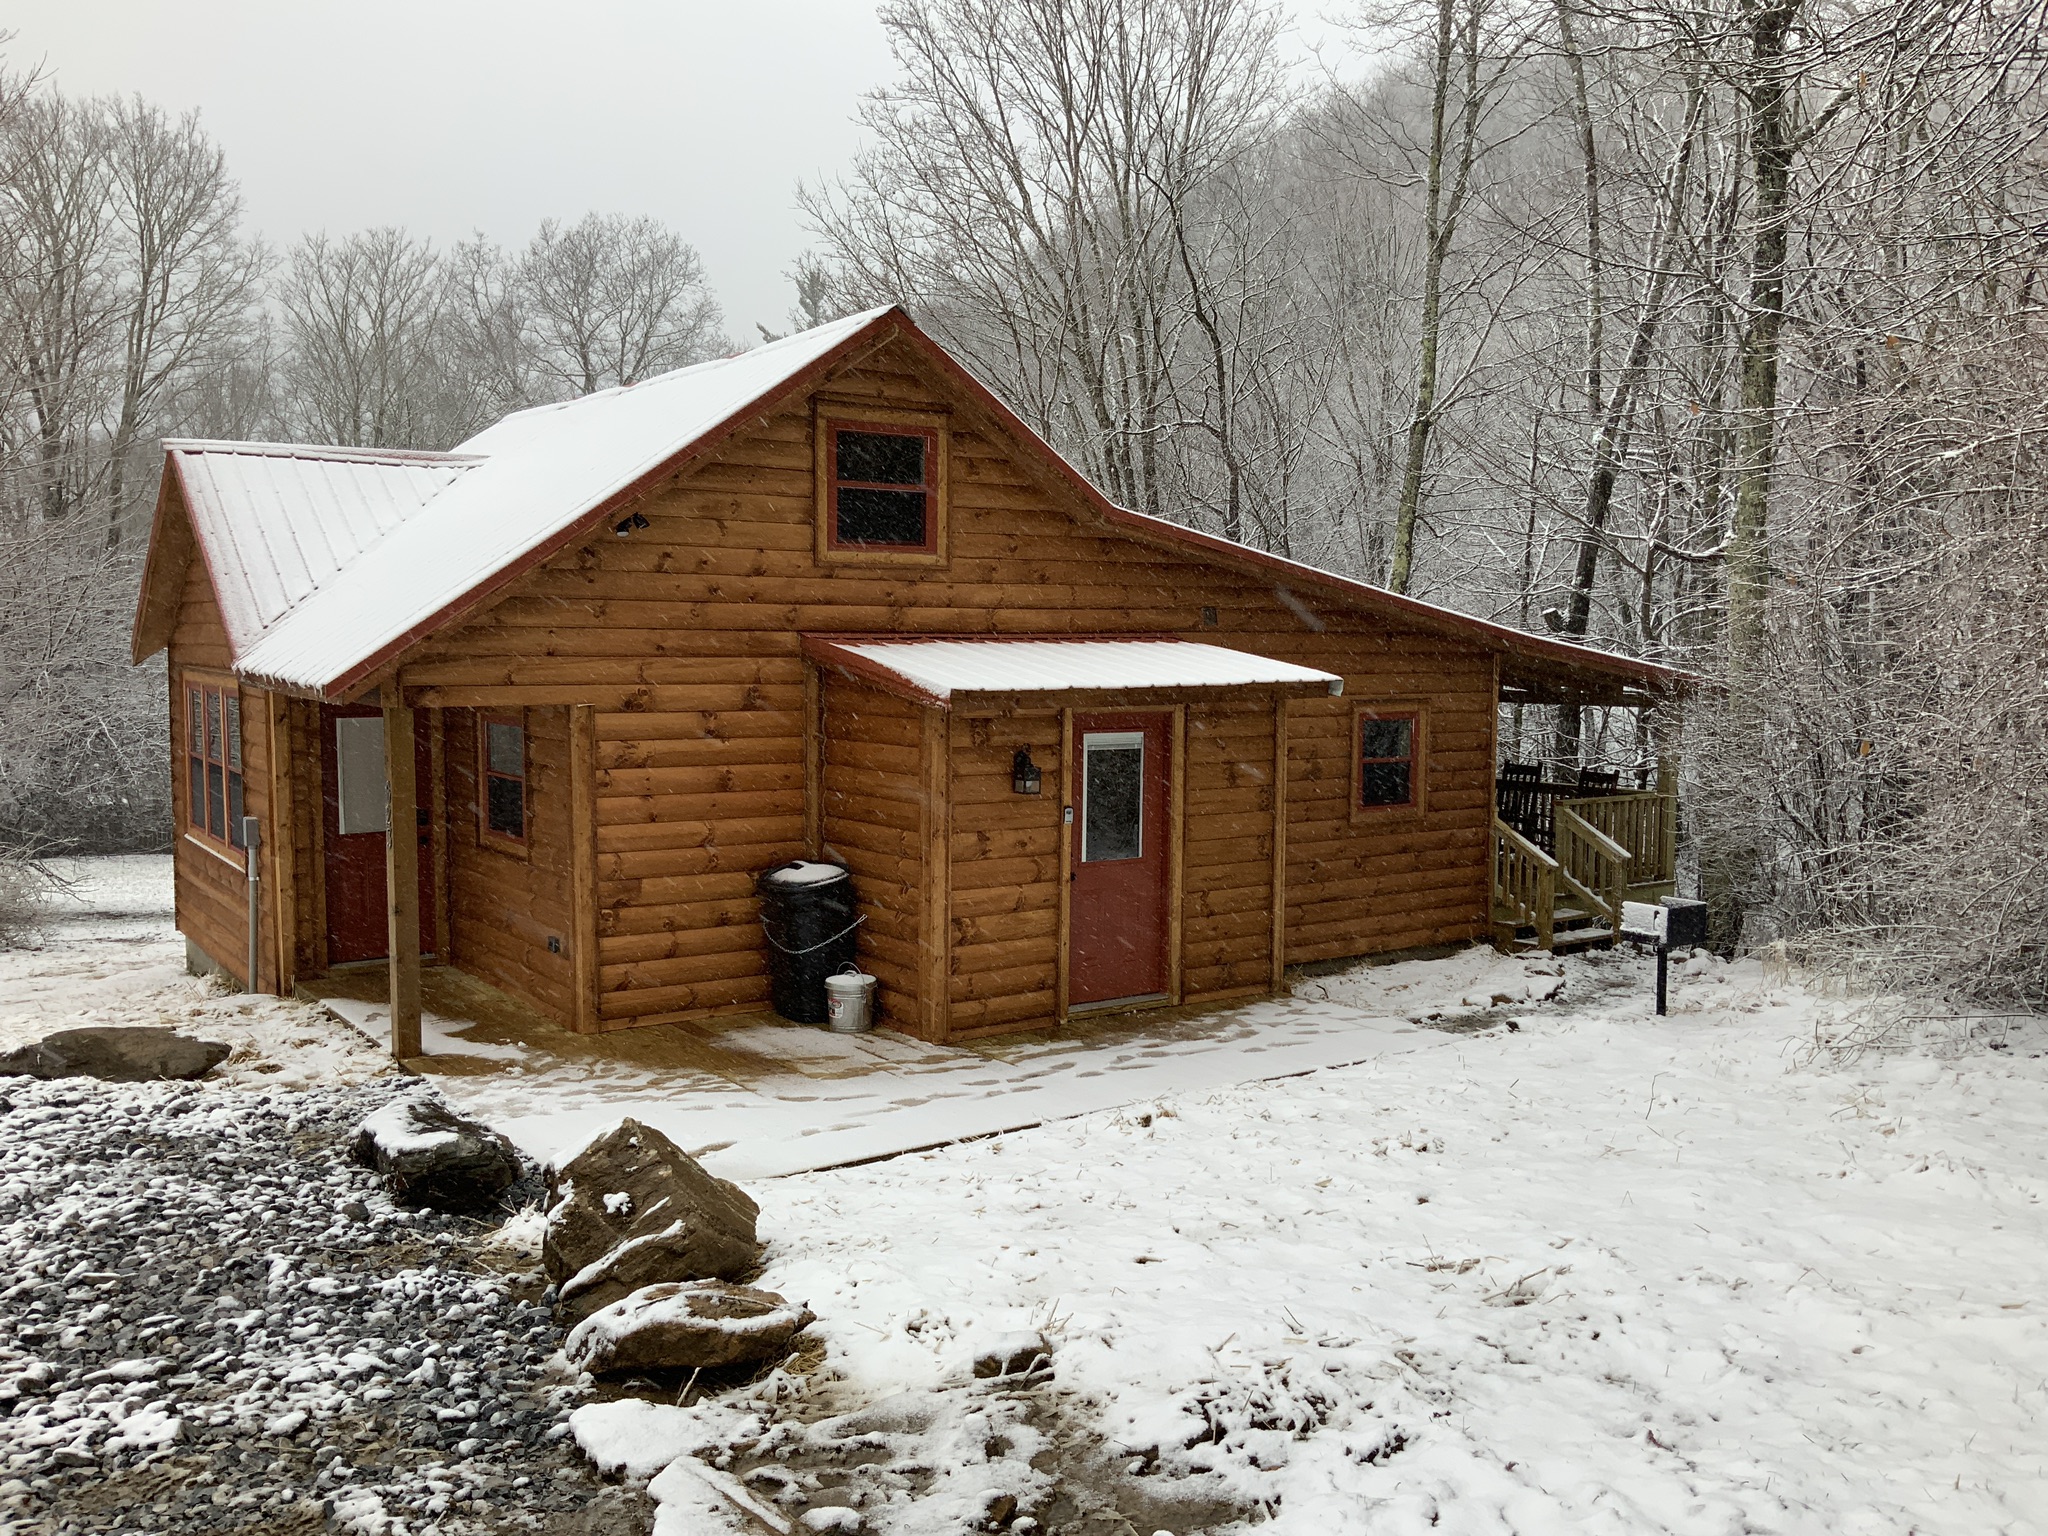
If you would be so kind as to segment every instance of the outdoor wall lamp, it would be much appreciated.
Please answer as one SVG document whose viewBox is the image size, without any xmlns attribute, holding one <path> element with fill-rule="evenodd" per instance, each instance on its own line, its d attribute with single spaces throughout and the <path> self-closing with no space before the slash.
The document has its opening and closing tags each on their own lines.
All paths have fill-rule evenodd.
<svg viewBox="0 0 2048 1536">
<path fill-rule="evenodd" d="M 1028 748 L 1019 748 L 1013 756 L 1013 789 L 1016 794 L 1036 795 L 1041 792 L 1042 775 L 1039 767 L 1033 762 Z"/>
<path fill-rule="evenodd" d="M 618 523 L 614 530 L 616 536 L 623 538 L 638 530 L 644 529 L 650 526 L 649 522 L 642 513 L 636 510 L 630 517 Z"/>
</svg>

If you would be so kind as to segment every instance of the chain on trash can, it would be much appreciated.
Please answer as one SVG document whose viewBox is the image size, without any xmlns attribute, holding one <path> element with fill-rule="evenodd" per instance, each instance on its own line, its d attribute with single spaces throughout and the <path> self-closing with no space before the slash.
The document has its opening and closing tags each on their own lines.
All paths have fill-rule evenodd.
<svg viewBox="0 0 2048 1536">
<path fill-rule="evenodd" d="M 858 929 L 862 922 L 850 873 L 840 865 L 798 859 L 763 872 L 755 879 L 762 921 L 769 948 L 772 1005 L 778 1014 L 794 1023 L 821 1024 L 829 1022 L 826 977 L 855 965 Z"/>
</svg>

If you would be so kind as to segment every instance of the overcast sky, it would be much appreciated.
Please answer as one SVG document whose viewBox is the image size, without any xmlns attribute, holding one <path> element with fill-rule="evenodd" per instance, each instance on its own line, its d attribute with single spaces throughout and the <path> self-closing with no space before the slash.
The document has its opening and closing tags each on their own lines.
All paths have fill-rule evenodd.
<svg viewBox="0 0 2048 1536">
<path fill-rule="evenodd" d="M 755 322 L 782 327 L 793 296 L 783 274 L 807 242 L 793 199 L 794 183 L 842 168 L 856 143 L 851 120 L 859 94 L 891 77 L 892 61 L 871 0 L 118 0 L 10 0 L 0 24 L 16 34 L 7 52 L 14 67 L 40 62 L 67 93 L 138 92 L 170 108 L 199 108 L 242 184 L 250 227 L 280 247 L 318 228 L 338 233 L 397 223 L 443 243 L 480 231 L 498 243 L 523 244 L 544 216 L 575 218 L 590 210 L 657 216 L 700 251 L 736 342 L 755 341 Z"/>
</svg>

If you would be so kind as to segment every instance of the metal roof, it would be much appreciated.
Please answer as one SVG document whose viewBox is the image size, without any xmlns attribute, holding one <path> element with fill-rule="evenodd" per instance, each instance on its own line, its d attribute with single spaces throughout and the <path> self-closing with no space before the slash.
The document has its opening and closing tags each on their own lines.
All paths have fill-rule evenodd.
<svg viewBox="0 0 2048 1536">
<path fill-rule="evenodd" d="M 1053 637 L 1004 637 L 996 638 L 923 638 L 895 640 L 811 639 L 805 649 L 813 658 L 941 708 L 959 694 L 1000 694 L 1111 690 L 1197 690 L 1264 685 L 1300 692 L 1341 694 L 1343 679 L 1333 673 L 1215 645 L 1169 638 L 1068 639 Z"/>
<path fill-rule="evenodd" d="M 329 585 L 362 554 L 390 534 L 481 460 L 470 456 L 173 439 L 164 448 L 182 486 L 229 638 L 237 656 L 254 646 L 302 602 Z"/>
<path fill-rule="evenodd" d="M 183 487 L 199 547 L 226 619 L 235 670 L 257 684 L 317 697 L 345 698 L 420 641 L 490 604 L 525 572 L 602 526 L 776 404 L 821 381 L 843 361 L 892 336 L 915 348 L 1023 450 L 1041 456 L 1095 519 L 1141 540 L 1264 574 L 1290 607 L 1313 595 L 1475 644 L 1500 657 L 1503 688 L 1552 701 L 1636 703 L 1696 681 L 1655 663 L 1529 634 L 1116 506 L 897 307 L 856 315 L 738 355 L 556 405 L 517 412 L 446 455 L 239 443 L 169 442 L 166 481 Z M 135 625 L 136 660 L 165 643 L 185 556 L 160 507 Z"/>
</svg>

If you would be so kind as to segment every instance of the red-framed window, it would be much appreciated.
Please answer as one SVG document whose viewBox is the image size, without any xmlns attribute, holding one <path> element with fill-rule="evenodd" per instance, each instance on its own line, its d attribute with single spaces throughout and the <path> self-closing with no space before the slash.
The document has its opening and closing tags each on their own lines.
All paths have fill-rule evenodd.
<svg viewBox="0 0 2048 1536">
<path fill-rule="evenodd" d="M 234 685 L 188 682 L 185 687 L 185 742 L 188 765 L 188 830 L 224 847 L 239 850 L 243 848 L 244 789 L 239 694 Z"/>
<path fill-rule="evenodd" d="M 936 552 L 938 524 L 938 443 L 936 430 L 852 421 L 829 422 L 828 471 L 827 546 L 834 551 Z"/>
<path fill-rule="evenodd" d="M 523 715 L 485 713 L 478 718 L 478 809 L 480 833 L 485 839 L 524 846 L 528 836 L 529 811 L 527 733 Z"/>
<path fill-rule="evenodd" d="M 1357 718 L 1355 748 L 1356 787 L 1353 807 L 1364 810 L 1415 806 L 1418 802 L 1418 753 L 1421 722 L 1419 711 L 1361 711 Z"/>
</svg>

